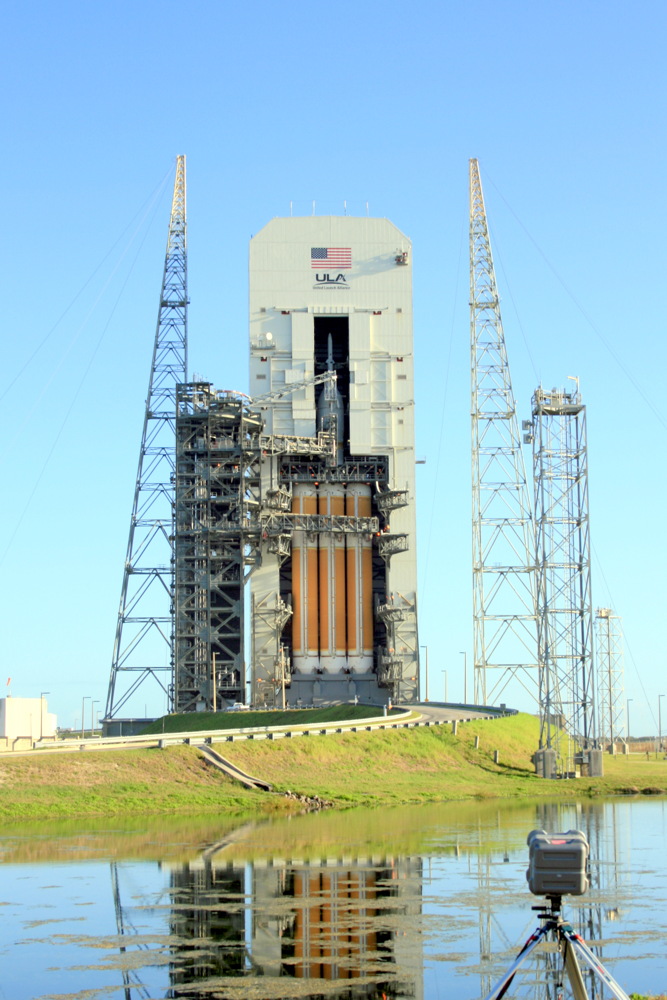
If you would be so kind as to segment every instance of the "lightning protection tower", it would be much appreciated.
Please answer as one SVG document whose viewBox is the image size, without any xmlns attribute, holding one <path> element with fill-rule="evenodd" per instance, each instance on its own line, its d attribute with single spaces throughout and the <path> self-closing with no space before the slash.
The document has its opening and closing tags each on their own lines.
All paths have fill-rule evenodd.
<svg viewBox="0 0 667 1000">
<path fill-rule="evenodd" d="M 176 385 L 187 381 L 187 304 L 186 177 L 185 155 L 179 155 L 177 162 L 168 238 L 136 481 L 120 600 L 105 718 L 111 721 L 130 700 L 145 681 L 153 679 L 171 703 L 173 564 L 173 515 Z"/>
<path fill-rule="evenodd" d="M 534 593 L 534 524 L 522 453 L 483 197 L 477 159 L 470 160 L 470 285 L 473 573 L 473 610 L 475 701 L 485 704 L 497 697 L 512 678 L 517 677 L 533 698 L 537 698 L 537 650 Z M 487 687 L 487 673 L 492 669 L 500 671 L 491 687 Z"/>
<path fill-rule="evenodd" d="M 597 640 L 596 649 L 596 658 L 598 682 L 599 732 L 601 739 L 608 743 L 612 752 L 624 729 L 624 666 L 623 641 L 621 620 L 610 608 L 597 608 L 595 619 Z"/>
<path fill-rule="evenodd" d="M 570 754 L 579 754 L 581 763 L 587 763 L 596 738 L 591 589 L 586 412 L 577 385 L 575 391 L 536 389 L 532 402 L 532 429 L 536 524 L 537 596 L 540 690 L 541 747 L 554 750 L 562 766 L 569 767 Z"/>
</svg>

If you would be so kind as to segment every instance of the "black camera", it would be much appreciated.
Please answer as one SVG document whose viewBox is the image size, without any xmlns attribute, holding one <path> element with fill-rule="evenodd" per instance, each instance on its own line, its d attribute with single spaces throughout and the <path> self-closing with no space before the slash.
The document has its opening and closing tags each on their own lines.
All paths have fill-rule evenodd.
<svg viewBox="0 0 667 1000">
<path fill-rule="evenodd" d="M 530 891 L 535 895 L 558 896 L 568 894 L 583 895 L 589 887 L 588 868 L 589 846 L 586 836 L 582 831 L 572 830 L 562 833 L 548 833 L 543 830 L 533 830 L 528 834 L 527 842 L 529 849 L 529 866 L 526 875 Z"/>
</svg>

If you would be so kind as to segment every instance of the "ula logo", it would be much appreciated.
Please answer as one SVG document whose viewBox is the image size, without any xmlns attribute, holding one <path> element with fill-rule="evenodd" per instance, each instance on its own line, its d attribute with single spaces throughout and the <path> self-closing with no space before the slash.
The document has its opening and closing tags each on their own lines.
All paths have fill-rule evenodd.
<svg viewBox="0 0 667 1000">
<path fill-rule="evenodd" d="M 337 274 L 334 278 L 330 273 L 316 273 L 316 282 L 319 284 L 347 284 L 345 275 L 341 273 Z"/>
</svg>

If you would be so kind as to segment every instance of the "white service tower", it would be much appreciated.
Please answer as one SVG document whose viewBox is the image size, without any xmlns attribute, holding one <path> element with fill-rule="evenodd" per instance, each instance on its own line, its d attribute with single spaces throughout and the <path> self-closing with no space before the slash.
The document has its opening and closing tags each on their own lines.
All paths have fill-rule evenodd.
<svg viewBox="0 0 667 1000">
<path fill-rule="evenodd" d="M 261 455 L 261 503 L 292 514 L 294 529 L 277 539 L 268 535 L 261 543 L 261 559 L 251 578 L 251 644 L 252 698 L 257 705 L 317 705 L 335 701 L 406 702 L 418 699 L 418 646 L 416 602 L 415 474 L 411 243 L 389 220 L 316 216 L 274 219 L 252 239 L 250 249 L 250 395 L 271 397 L 258 404 L 272 445 Z M 298 441 L 313 441 L 322 430 L 335 433 L 336 443 L 326 459 Z M 337 382 L 289 389 L 333 369 Z"/>
</svg>

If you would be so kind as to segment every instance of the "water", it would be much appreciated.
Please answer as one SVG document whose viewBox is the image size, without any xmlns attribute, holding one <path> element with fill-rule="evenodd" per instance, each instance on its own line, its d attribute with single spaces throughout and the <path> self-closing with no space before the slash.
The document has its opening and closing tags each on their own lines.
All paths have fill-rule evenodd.
<svg viewBox="0 0 667 1000">
<path fill-rule="evenodd" d="M 586 830 L 592 846 L 594 887 L 584 898 L 568 901 L 567 916 L 595 946 L 602 959 L 627 992 L 662 992 L 667 986 L 667 933 L 663 927 L 667 884 L 664 862 L 667 804 L 664 799 L 640 799 L 561 804 L 471 803 L 318 814 L 238 827 L 208 818 L 176 822 L 101 824 L 82 831 L 71 825 L 5 830 L 0 835 L 0 998 L 14 1000 L 106 998 L 110 1000 L 244 998 L 336 997 L 340 1000 L 474 998 L 484 996 L 537 924 L 526 882 L 526 834 L 533 828 Z M 557 956 L 548 953 L 533 962 L 506 997 L 557 998 Z M 591 997 L 602 1000 L 603 993 L 590 981 Z"/>
</svg>

